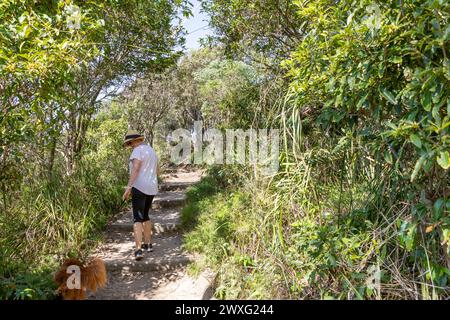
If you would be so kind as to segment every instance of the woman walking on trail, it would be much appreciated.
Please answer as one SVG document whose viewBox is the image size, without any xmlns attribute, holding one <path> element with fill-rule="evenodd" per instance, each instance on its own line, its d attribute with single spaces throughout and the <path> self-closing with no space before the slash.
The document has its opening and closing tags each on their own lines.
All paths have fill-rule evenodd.
<svg viewBox="0 0 450 320">
<path fill-rule="evenodd" d="M 152 226 L 149 217 L 149 212 L 154 197 L 158 191 L 158 182 L 157 178 L 159 174 L 158 158 L 154 150 L 151 146 L 144 142 L 144 137 L 136 131 L 132 130 L 125 135 L 124 146 L 133 148 L 129 161 L 129 167 L 130 177 L 125 191 L 123 195 L 123 200 L 127 201 L 131 194 L 134 228 L 134 235 L 136 248 L 134 253 L 136 261 L 143 259 L 143 251 L 152 252 L 153 249 L 151 241 L 152 237 Z"/>
</svg>

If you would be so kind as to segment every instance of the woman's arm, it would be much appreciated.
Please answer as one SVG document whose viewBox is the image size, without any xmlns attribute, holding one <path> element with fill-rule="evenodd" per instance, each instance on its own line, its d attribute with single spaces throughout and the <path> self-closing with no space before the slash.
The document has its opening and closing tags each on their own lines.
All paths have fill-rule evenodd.
<svg viewBox="0 0 450 320">
<path fill-rule="evenodd" d="M 124 194 L 123 195 L 123 199 L 126 200 L 127 200 L 131 192 L 131 189 L 133 185 L 139 174 L 140 168 L 141 170 L 142 161 L 137 159 L 133 159 L 132 162 L 132 169 L 127 186 Z"/>
</svg>

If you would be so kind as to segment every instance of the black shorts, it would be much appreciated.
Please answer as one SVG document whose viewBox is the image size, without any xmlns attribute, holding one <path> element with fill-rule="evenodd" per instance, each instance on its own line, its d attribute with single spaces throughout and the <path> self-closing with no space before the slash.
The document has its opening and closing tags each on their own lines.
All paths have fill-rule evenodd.
<svg viewBox="0 0 450 320">
<path fill-rule="evenodd" d="M 144 222 L 149 220 L 149 211 L 151 207 L 154 195 L 148 195 L 144 193 L 133 187 L 131 190 L 132 202 L 133 219 L 134 223 L 139 222 Z"/>
</svg>

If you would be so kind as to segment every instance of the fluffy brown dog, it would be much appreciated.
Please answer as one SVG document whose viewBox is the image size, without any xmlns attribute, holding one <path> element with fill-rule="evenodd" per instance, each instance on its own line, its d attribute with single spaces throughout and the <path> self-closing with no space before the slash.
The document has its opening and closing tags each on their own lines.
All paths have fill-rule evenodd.
<svg viewBox="0 0 450 320">
<path fill-rule="evenodd" d="M 59 271 L 55 275 L 54 279 L 58 286 L 58 292 L 60 293 L 64 300 L 82 300 L 86 299 L 86 290 L 88 289 L 94 293 L 99 288 L 104 287 L 107 281 L 105 264 L 100 258 L 95 258 L 85 265 L 80 261 L 76 259 L 67 259 L 62 265 Z M 67 286 L 67 281 L 71 274 L 72 273 L 67 273 L 67 268 L 73 265 L 80 267 L 80 289 L 69 289 Z"/>
</svg>

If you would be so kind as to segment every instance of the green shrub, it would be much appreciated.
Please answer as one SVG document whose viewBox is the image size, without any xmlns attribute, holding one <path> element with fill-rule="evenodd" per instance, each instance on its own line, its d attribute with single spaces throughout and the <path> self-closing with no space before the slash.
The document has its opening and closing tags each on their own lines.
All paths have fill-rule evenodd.
<svg viewBox="0 0 450 320">
<path fill-rule="evenodd" d="M 123 134 L 126 130 L 126 122 L 122 119 L 102 120 L 97 129 L 88 132 L 89 146 L 83 158 L 79 160 L 73 173 L 68 175 L 58 162 L 51 175 L 28 174 L 25 182 L 9 196 L 15 201 L 10 201 L 6 211 L 0 217 L 0 291 L 3 298 L 20 299 L 41 299 L 54 298 L 52 276 L 61 261 L 68 257 L 86 258 L 95 247 L 100 238 L 100 232 L 113 214 L 120 210 L 123 205 L 121 198 L 127 176 L 126 153 L 121 144 Z M 35 270 L 46 270 L 39 273 Z"/>
<path fill-rule="evenodd" d="M 56 298 L 56 285 L 54 282 L 52 277 L 54 270 L 48 269 L 40 272 L 20 273 L 13 277 L 7 278 L 0 278 L 0 299 L 5 300 L 40 300 Z"/>
</svg>

